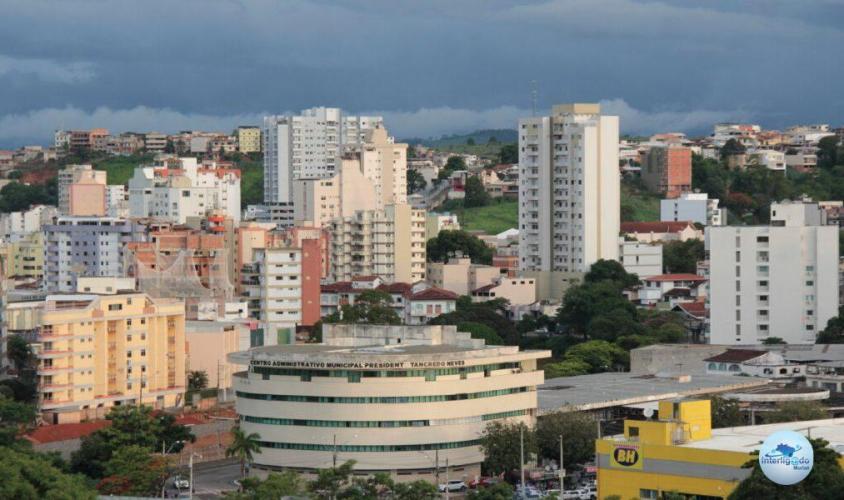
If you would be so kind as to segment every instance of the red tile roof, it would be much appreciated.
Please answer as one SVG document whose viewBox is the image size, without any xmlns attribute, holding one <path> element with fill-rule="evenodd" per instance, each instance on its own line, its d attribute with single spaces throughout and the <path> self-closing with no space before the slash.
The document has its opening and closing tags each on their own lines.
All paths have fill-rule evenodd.
<svg viewBox="0 0 844 500">
<path fill-rule="evenodd" d="M 679 232 L 694 224 L 692 221 L 651 221 L 649 222 L 625 222 L 621 223 L 621 232 L 628 233 L 674 233 Z"/>
<path fill-rule="evenodd" d="M 36 444 L 55 442 L 81 438 L 111 424 L 107 419 L 89 422 L 49 425 L 41 426 L 26 436 L 27 439 Z"/>
<path fill-rule="evenodd" d="M 446 290 L 434 287 L 432 287 L 411 295 L 410 299 L 415 301 L 426 300 L 455 300 L 459 297 L 456 293 Z"/>
<path fill-rule="evenodd" d="M 700 319 L 705 319 L 707 315 L 707 311 L 706 306 L 704 302 L 689 302 L 687 303 L 681 303 L 677 305 L 683 312 L 695 318 Z"/>
<path fill-rule="evenodd" d="M 337 282 L 329 284 L 321 285 L 321 293 L 349 293 L 359 291 L 353 287 L 352 282 Z"/>
<path fill-rule="evenodd" d="M 374 281 L 380 278 L 376 275 L 365 275 L 361 276 L 354 276 L 351 281 Z"/>
<path fill-rule="evenodd" d="M 750 360 L 766 354 L 767 351 L 744 349 L 729 349 L 725 352 L 709 358 L 704 359 L 704 361 L 711 362 L 721 362 L 738 363 Z"/>
<path fill-rule="evenodd" d="M 673 274 L 665 274 L 646 277 L 642 279 L 645 281 L 654 281 L 658 282 L 677 281 L 706 281 L 705 277 L 699 275 L 688 273 L 677 273 Z"/>
<path fill-rule="evenodd" d="M 392 294 L 399 294 L 406 295 L 410 293 L 412 289 L 412 285 L 408 283 L 397 282 L 397 283 L 386 284 L 382 284 L 377 287 L 378 290 L 386 292 Z"/>
</svg>

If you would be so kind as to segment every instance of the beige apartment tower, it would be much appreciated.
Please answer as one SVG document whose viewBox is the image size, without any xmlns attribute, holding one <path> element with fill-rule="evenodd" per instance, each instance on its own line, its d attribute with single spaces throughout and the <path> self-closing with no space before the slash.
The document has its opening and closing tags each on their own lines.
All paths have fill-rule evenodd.
<svg viewBox="0 0 844 500">
<path fill-rule="evenodd" d="M 618 155 L 619 120 L 617 116 L 601 115 L 600 104 L 569 104 L 554 106 L 550 116 L 524 118 L 519 121 L 519 161 L 520 177 L 519 200 L 519 268 L 524 271 L 584 272 L 598 259 L 618 260 L 618 238 L 620 222 L 620 181 Z"/>
</svg>

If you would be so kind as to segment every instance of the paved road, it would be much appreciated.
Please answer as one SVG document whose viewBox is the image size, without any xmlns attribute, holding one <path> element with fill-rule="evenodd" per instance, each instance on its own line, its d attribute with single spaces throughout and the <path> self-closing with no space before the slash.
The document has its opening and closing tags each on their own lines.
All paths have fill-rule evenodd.
<svg viewBox="0 0 844 500">
<path fill-rule="evenodd" d="M 194 498 L 209 499 L 219 498 L 224 491 L 232 491 L 238 487 L 233 482 L 240 477 L 240 468 L 239 464 L 236 460 L 229 459 L 217 461 L 200 463 L 194 464 L 194 477 L 195 491 Z M 189 473 L 186 466 L 181 473 L 187 478 Z"/>
</svg>

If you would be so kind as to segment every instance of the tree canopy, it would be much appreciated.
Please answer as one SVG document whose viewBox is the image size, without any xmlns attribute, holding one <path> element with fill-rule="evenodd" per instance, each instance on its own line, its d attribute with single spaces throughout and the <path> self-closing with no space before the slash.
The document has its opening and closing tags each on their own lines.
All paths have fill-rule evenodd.
<svg viewBox="0 0 844 500">
<path fill-rule="evenodd" d="M 380 290 L 365 290 L 356 297 L 354 304 L 346 304 L 341 306 L 340 312 L 322 318 L 323 323 L 358 324 L 397 325 L 403 323 L 392 305 L 392 296 L 387 292 Z"/>
<path fill-rule="evenodd" d="M 663 265 L 665 273 L 696 273 L 698 261 L 704 260 L 705 256 L 704 242 L 696 239 L 690 239 L 685 241 L 671 241 L 663 244 Z"/>
<path fill-rule="evenodd" d="M 830 319 L 824 329 L 820 332 L 816 338 L 816 344 L 844 344 L 844 307 L 840 307 L 839 310 L 838 315 Z"/>
<path fill-rule="evenodd" d="M 85 479 L 81 476 L 65 473 L 58 468 L 47 458 L 41 455 L 23 451 L 7 446 L 0 446 L 0 498 L 22 500 L 62 500 L 95 499 L 97 495 L 95 491 L 87 485 Z"/>
<path fill-rule="evenodd" d="M 499 155 L 498 159 L 499 163 L 504 164 L 517 164 L 519 161 L 518 152 L 518 148 L 517 144 L 513 143 L 503 144 L 499 151 Z"/>
<path fill-rule="evenodd" d="M 456 310 L 436 317 L 429 320 L 428 324 L 437 325 L 457 325 L 469 323 L 485 325 L 498 334 L 503 340 L 506 345 L 516 345 L 519 339 L 518 332 L 512 322 L 503 315 L 507 303 L 505 299 L 498 299 L 474 304 L 468 296 L 458 298 Z"/>
<path fill-rule="evenodd" d="M 485 457 L 483 464 L 484 473 L 490 475 L 509 474 L 520 469 L 520 434 L 524 435 L 524 444 L 525 460 L 531 453 L 536 453 L 537 449 L 535 433 L 523 423 L 517 423 L 494 421 L 487 425 L 480 439 L 480 445 Z"/>
<path fill-rule="evenodd" d="M 457 254 L 461 254 L 470 258 L 473 263 L 484 264 L 490 265 L 494 251 L 478 238 L 463 230 L 441 230 L 435 238 L 429 239 L 426 245 L 427 260 L 430 262 L 447 262 L 449 258 Z"/>
<path fill-rule="evenodd" d="M 423 176 L 417 171 L 413 169 L 408 169 L 406 177 L 407 189 L 407 193 L 410 194 L 416 193 L 424 190 L 427 186 L 427 182 Z"/>
<path fill-rule="evenodd" d="M 485 206 L 490 204 L 491 200 L 490 196 L 486 191 L 480 179 L 476 176 L 469 176 L 466 182 L 465 189 L 464 207 L 468 208 Z"/>
<path fill-rule="evenodd" d="M 549 460 L 553 460 L 559 463 L 559 440 L 562 435 L 563 441 L 564 465 L 580 464 L 593 459 L 595 454 L 595 439 L 597 439 L 597 426 L 595 420 L 585 413 L 579 412 L 564 412 L 558 411 L 541 416 L 538 420 L 536 427 L 536 434 L 540 457 Z"/>
</svg>

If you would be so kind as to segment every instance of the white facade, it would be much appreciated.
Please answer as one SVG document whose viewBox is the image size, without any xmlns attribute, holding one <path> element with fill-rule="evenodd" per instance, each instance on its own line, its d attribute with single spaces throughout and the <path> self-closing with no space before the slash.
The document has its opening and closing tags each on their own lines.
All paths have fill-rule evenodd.
<svg viewBox="0 0 844 500">
<path fill-rule="evenodd" d="M 237 411 L 243 431 L 260 435 L 261 452 L 255 455 L 256 468 L 322 469 L 354 459 L 356 473 L 385 472 L 402 479 L 469 478 L 478 474 L 484 457 L 478 440 L 491 421 L 534 424 L 537 411 L 537 386 L 544 382 L 543 372 L 537 369 L 537 360 L 551 356 L 549 351 L 522 351 L 512 346 L 488 346 L 451 326 L 324 325 L 322 344 L 264 347 L 228 356 L 231 362 L 248 366 L 247 370 L 234 374 L 233 383 L 237 396 Z"/>
<path fill-rule="evenodd" d="M 5 213 L 0 214 L 0 240 L 7 242 L 14 242 L 18 241 L 26 235 L 34 232 L 41 231 L 43 225 L 48 224 L 58 215 L 57 207 L 46 205 L 36 205 L 25 211 Z"/>
<path fill-rule="evenodd" d="M 838 276 L 838 226 L 819 226 L 820 217 L 817 205 L 799 203 L 771 204 L 771 226 L 717 227 L 707 228 L 706 242 L 710 264 L 710 342 L 714 344 L 745 344 L 760 343 L 769 337 L 780 337 L 790 344 L 814 343 L 817 332 L 825 327 L 830 318 L 837 315 L 839 299 Z"/>
<path fill-rule="evenodd" d="M 766 149 L 760 149 L 748 154 L 750 162 L 755 163 L 770 170 L 777 171 L 786 171 L 786 162 L 785 153 L 781 151 Z"/>
<path fill-rule="evenodd" d="M 626 272 L 635 274 L 642 278 L 662 274 L 663 266 L 663 249 L 661 244 L 653 244 L 643 243 L 636 241 L 627 241 L 621 238 L 619 246 L 620 261 Z"/>
<path fill-rule="evenodd" d="M 265 117 L 262 130 L 264 157 L 264 200 L 268 203 L 293 204 L 293 180 L 323 178 L 333 176 L 342 148 L 347 145 L 359 145 L 365 142 L 366 131 L 383 124 L 382 117 L 344 116 L 340 108 L 310 108 L 297 115 L 279 115 Z"/>
<path fill-rule="evenodd" d="M 720 226 L 726 224 L 726 213 L 725 209 L 718 208 L 719 203 L 719 199 L 709 199 L 707 193 L 683 193 L 679 198 L 669 199 L 662 199 L 660 205 L 660 221 L 692 221 L 707 226 Z"/>
<path fill-rule="evenodd" d="M 129 207 L 128 194 L 124 185 L 106 185 L 106 203 L 107 215 L 111 217 L 130 217 Z"/>
<path fill-rule="evenodd" d="M 204 217 L 209 211 L 223 211 L 238 224 L 241 218 L 240 199 L 240 171 L 217 167 L 214 163 L 198 165 L 196 158 L 180 158 L 178 168 L 174 169 L 166 166 L 144 166 L 136 168 L 133 176 L 129 181 L 129 210 L 131 217 L 149 217 L 183 224 L 191 216 Z"/>
<path fill-rule="evenodd" d="M 620 185 L 618 154 L 619 119 L 615 116 L 602 116 L 598 104 L 555 105 L 550 116 L 520 119 L 519 124 L 519 188 L 520 270 L 577 272 L 587 270 L 591 264 L 600 259 L 618 260 Z"/>
<path fill-rule="evenodd" d="M 255 248 L 253 255 L 253 263 L 244 268 L 244 275 L 242 285 L 251 310 L 257 313 L 260 326 L 263 330 L 263 345 L 291 344 L 295 342 L 295 330 L 302 320 L 302 257 L 300 248 Z"/>
</svg>

